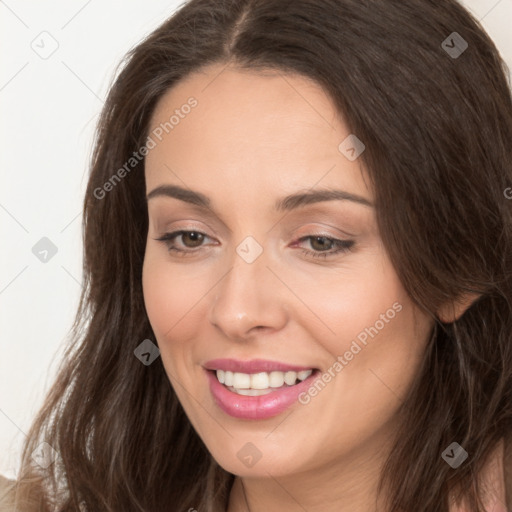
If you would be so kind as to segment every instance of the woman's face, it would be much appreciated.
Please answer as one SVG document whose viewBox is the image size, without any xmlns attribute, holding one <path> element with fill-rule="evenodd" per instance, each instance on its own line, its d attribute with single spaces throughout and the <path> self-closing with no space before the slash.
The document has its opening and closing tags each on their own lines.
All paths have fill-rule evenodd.
<svg viewBox="0 0 512 512">
<path fill-rule="evenodd" d="M 321 88 L 303 78 L 287 74 L 259 74 L 215 65 L 180 82 L 158 103 L 150 125 L 151 148 L 146 159 L 149 226 L 143 272 L 144 300 L 167 375 L 196 431 L 220 465 L 234 474 L 258 476 L 285 475 L 328 467 L 339 475 L 348 460 L 373 465 L 376 453 L 391 438 L 398 409 L 419 368 L 433 322 L 413 305 L 400 282 L 379 237 L 372 194 L 358 155 L 361 149 Z M 158 239 L 181 230 L 186 232 L 164 241 Z"/>
</svg>

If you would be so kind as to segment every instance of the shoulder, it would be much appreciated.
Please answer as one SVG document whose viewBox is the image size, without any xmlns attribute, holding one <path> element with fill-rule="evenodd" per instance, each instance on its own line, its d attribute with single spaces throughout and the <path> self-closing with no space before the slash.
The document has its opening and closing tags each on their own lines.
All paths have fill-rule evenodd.
<svg viewBox="0 0 512 512">
<path fill-rule="evenodd" d="M 510 500 L 511 496 L 507 490 L 510 486 L 510 475 L 506 469 L 508 465 L 508 470 L 511 469 L 507 460 L 510 446 L 510 440 L 502 438 L 495 449 L 490 458 L 488 463 L 484 469 L 484 481 L 486 486 L 489 490 L 489 498 L 486 502 L 487 510 L 497 512 L 506 512 L 509 510 L 507 500 Z"/>
<path fill-rule="evenodd" d="M 0 512 L 50 512 L 44 494 L 41 477 L 35 476 L 32 478 L 28 478 L 21 481 L 9 479 L 0 474 Z"/>
<path fill-rule="evenodd" d="M 503 437 L 493 451 L 490 456 L 484 467 L 480 478 L 485 494 L 482 498 L 485 505 L 485 512 L 507 512 L 512 509 L 511 505 L 512 495 L 512 439 L 507 440 Z M 468 512 L 467 504 L 457 505 L 453 504 L 450 508 L 450 512 Z"/>
<path fill-rule="evenodd" d="M 506 503 L 508 510 L 512 510 L 512 435 L 508 439 L 504 440 L 504 472 Z"/>
<path fill-rule="evenodd" d="M 14 497 L 16 481 L 14 480 L 10 480 L 2 475 L 0 473 L 0 510 L 3 512 L 14 512 L 15 510 Z"/>
<path fill-rule="evenodd" d="M 9 479 L 1 474 L 0 475 L 0 497 L 2 497 L 12 489 L 16 482 L 17 481 Z"/>
</svg>

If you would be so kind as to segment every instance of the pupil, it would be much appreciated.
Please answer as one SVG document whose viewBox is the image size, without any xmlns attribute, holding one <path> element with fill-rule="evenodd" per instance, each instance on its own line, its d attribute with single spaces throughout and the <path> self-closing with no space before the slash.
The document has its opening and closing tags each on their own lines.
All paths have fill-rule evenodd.
<svg viewBox="0 0 512 512">
<path fill-rule="evenodd" d="M 201 236 L 199 233 L 195 232 L 190 232 L 186 234 L 187 237 L 193 241 L 191 242 L 200 242 L 202 234 Z"/>
<path fill-rule="evenodd" d="M 327 241 L 326 237 L 315 237 L 314 241 L 320 244 L 320 249 L 325 249 L 326 245 L 325 241 L 326 242 Z"/>
</svg>

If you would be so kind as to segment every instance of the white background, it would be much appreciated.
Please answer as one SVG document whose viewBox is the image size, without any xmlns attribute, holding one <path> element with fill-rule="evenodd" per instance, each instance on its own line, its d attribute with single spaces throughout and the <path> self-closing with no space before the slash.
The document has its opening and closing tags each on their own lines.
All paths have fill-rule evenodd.
<svg viewBox="0 0 512 512">
<path fill-rule="evenodd" d="M 60 0 L 44 1 L 0 0 L 0 43 L 3 50 L 0 71 L 1 140 L 0 163 L 2 186 L 0 190 L 0 233 L 2 245 L 0 267 L 0 472 L 13 477 L 17 470 L 21 444 L 37 409 L 54 377 L 61 352 L 77 307 L 82 278 L 81 211 L 95 124 L 117 65 L 128 50 L 167 18 L 183 2 L 175 0 L 132 1 L 108 0 Z M 512 69 L 512 0 L 468 0 L 463 3 L 474 12 L 496 43 L 507 63 Z M 43 237 L 49 238 L 57 248 L 56 255 L 43 264 L 32 252 L 32 247 Z M 41 52 L 59 44 L 57 50 L 45 60 L 32 49 L 39 45 Z"/>
</svg>

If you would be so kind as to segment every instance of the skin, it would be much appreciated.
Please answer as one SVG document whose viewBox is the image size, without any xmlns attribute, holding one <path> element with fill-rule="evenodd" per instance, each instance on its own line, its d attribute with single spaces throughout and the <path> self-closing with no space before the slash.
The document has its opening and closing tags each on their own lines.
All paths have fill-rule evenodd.
<svg viewBox="0 0 512 512">
<path fill-rule="evenodd" d="M 228 512 L 247 510 L 239 481 L 243 479 L 251 512 L 266 511 L 384 510 L 380 501 L 376 504 L 376 487 L 380 469 L 396 428 L 397 410 L 417 374 L 434 321 L 415 307 L 402 286 L 379 237 L 374 207 L 346 200 L 311 204 L 285 214 L 272 208 L 277 199 L 296 192 L 322 188 L 341 189 L 373 201 L 374 196 L 360 159 L 349 161 L 337 147 L 351 133 L 320 86 L 298 75 L 246 71 L 214 64 L 176 84 L 158 103 L 151 121 L 151 132 L 193 95 L 199 103 L 146 156 L 146 193 L 163 184 L 174 184 L 203 193 L 211 199 L 210 209 L 201 209 L 171 197 L 154 197 L 148 201 L 149 226 L 143 272 L 144 301 L 168 377 L 196 431 L 222 467 L 237 476 L 230 497 Z M 266 420 L 240 420 L 227 415 L 214 402 L 202 364 L 214 358 L 267 359 L 318 368 L 325 373 L 360 334 L 398 301 L 402 308 L 307 405 L 296 403 L 282 414 Z M 303 249 L 319 253 L 323 249 L 311 239 L 300 238 L 314 235 L 355 241 L 352 250 L 322 258 L 304 254 Z M 184 256 L 170 251 L 158 237 L 181 228 L 206 234 L 202 243 L 186 235 L 174 239 L 175 246 L 191 252 Z M 261 245 L 263 252 L 253 263 L 246 263 L 235 249 L 249 235 Z M 261 459 L 249 469 L 236 455 L 248 441 L 260 451 Z"/>
</svg>

